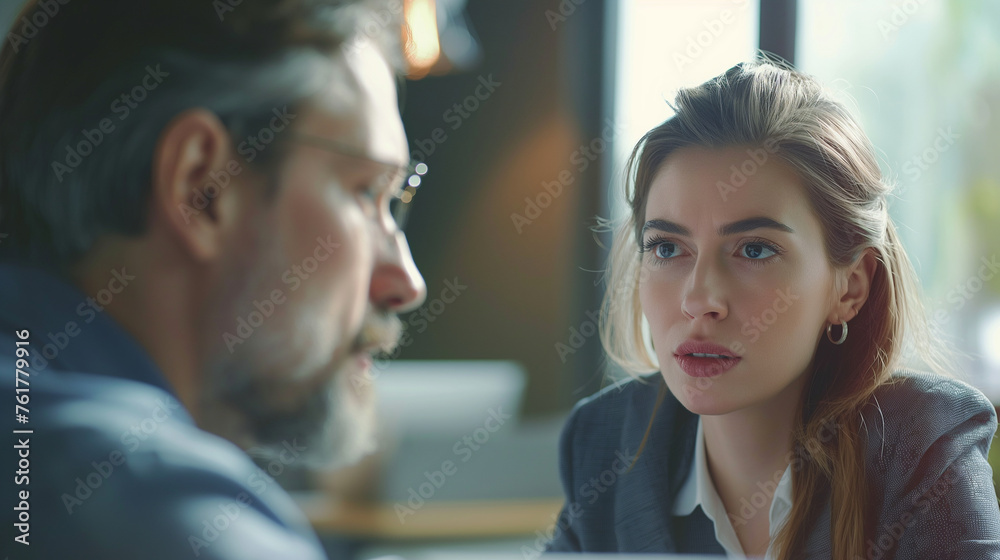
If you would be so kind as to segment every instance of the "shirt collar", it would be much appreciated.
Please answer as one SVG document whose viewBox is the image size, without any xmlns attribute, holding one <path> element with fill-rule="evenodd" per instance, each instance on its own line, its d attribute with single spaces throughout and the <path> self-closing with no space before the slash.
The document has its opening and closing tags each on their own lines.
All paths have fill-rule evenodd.
<svg viewBox="0 0 1000 560">
<path fill-rule="evenodd" d="M 63 370 L 115 377 L 148 383 L 165 391 L 177 399 L 175 391 L 146 351 L 119 323 L 105 312 L 100 302 L 115 297 L 114 291 L 126 290 L 131 277 L 124 268 L 108 272 L 109 287 L 96 295 L 97 299 L 90 298 L 67 280 L 41 269 L 18 263 L 1 263 L 0 268 L 0 322 L 7 333 L 28 328 L 31 344 L 35 349 L 32 365 L 33 375 Z"/>
<path fill-rule="evenodd" d="M 696 507 L 700 506 L 707 517 L 714 522 L 717 541 L 728 550 L 742 555 L 742 549 L 721 499 L 718 495 L 708 470 L 702 422 L 699 416 L 697 423 L 697 432 L 695 440 L 695 450 L 690 472 L 675 499 L 673 509 L 674 516 L 687 516 L 694 512 Z M 770 535 L 772 539 L 784 523 L 791 508 L 791 465 L 785 469 L 775 489 L 769 512 Z M 760 483 L 762 494 L 770 489 L 769 483 Z M 748 500 L 748 508 L 753 506 Z"/>
</svg>

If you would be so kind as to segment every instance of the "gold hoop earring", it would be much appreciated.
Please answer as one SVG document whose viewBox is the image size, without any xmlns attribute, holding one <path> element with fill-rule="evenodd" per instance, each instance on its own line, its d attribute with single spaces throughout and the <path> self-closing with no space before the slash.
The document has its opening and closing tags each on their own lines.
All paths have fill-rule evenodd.
<svg viewBox="0 0 1000 560">
<path fill-rule="evenodd" d="M 841 325 L 842 331 L 839 340 L 834 340 L 831 334 L 833 323 L 829 324 L 826 330 L 826 334 L 831 343 L 835 345 L 839 345 L 843 343 L 846 339 L 848 334 L 848 326 L 846 321 L 841 321 Z"/>
</svg>

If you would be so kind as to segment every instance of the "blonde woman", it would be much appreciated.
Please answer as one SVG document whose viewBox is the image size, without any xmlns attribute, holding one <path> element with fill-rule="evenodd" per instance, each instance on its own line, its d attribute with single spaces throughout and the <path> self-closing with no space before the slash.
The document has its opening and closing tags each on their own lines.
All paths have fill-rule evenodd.
<svg viewBox="0 0 1000 560">
<path fill-rule="evenodd" d="M 567 500 L 549 547 L 551 551 L 690 552 L 754 556 L 785 560 L 811 558 L 858 559 L 1000 558 L 1000 516 L 986 456 L 997 426 L 996 411 L 981 392 L 952 377 L 927 332 L 914 273 L 886 210 L 891 187 L 881 174 L 872 147 L 856 121 L 811 78 L 768 61 L 742 64 L 700 86 L 680 91 L 675 101 L 676 115 L 647 133 L 633 151 L 627 167 L 629 216 L 615 231 L 602 318 L 602 340 L 610 357 L 636 378 L 584 400 L 575 407 L 561 438 L 561 471 Z M 916 372 L 901 368 L 913 349 L 932 372 Z"/>
</svg>

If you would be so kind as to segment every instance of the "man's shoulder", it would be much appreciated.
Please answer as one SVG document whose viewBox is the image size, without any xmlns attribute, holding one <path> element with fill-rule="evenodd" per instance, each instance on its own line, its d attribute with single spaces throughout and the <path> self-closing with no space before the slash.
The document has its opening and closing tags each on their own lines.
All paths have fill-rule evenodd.
<svg viewBox="0 0 1000 560">
<path fill-rule="evenodd" d="M 97 496 L 99 487 L 110 484 L 118 486 L 119 490 L 151 491 L 175 481 L 177 477 L 210 477 L 220 481 L 239 478 L 257 470 L 246 454 L 231 442 L 200 429 L 180 402 L 166 391 L 141 382 L 78 372 L 46 371 L 31 384 L 31 415 L 27 425 L 38 457 L 37 477 L 43 485 L 52 484 L 71 496 L 77 493 Z M 81 509 L 93 498 L 82 500 Z M 128 494 L 119 496 L 125 504 Z M 80 491 L 74 492 L 74 483 Z"/>
<path fill-rule="evenodd" d="M 60 443 L 51 449 L 65 460 L 78 456 L 90 456 L 96 447 L 115 449 L 126 455 L 150 452 L 184 442 L 182 448 L 196 447 L 207 439 L 218 439 L 198 429 L 187 410 L 173 395 L 161 389 L 142 382 L 88 373 L 49 370 L 33 376 L 28 394 L 32 404 L 28 424 L 38 439 Z"/>
<path fill-rule="evenodd" d="M 42 548 L 57 554 L 74 550 L 121 550 L 123 555 L 144 549 L 150 558 L 256 558 L 268 550 L 272 557 L 285 558 L 282 547 L 296 551 L 304 558 L 317 558 L 317 546 L 300 511 L 272 477 L 256 466 L 236 444 L 199 429 L 183 406 L 165 390 L 141 382 L 86 373 L 45 371 L 32 382 L 28 443 L 31 449 L 31 471 L 32 505 L 39 523 L 32 536 L 48 542 Z M 293 465 L 298 444 L 291 442 L 288 461 L 279 465 L 282 470 Z M 244 541 L 258 547 L 237 553 Z"/>
</svg>

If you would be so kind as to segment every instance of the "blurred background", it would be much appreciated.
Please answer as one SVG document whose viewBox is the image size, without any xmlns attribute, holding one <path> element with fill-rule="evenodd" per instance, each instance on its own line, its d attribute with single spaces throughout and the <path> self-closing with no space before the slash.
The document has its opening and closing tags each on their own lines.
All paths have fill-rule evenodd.
<svg viewBox="0 0 1000 560">
<path fill-rule="evenodd" d="M 403 88 L 402 111 L 413 157 L 429 164 L 406 227 L 412 251 L 429 287 L 427 303 L 405 319 L 411 336 L 392 362 L 378 363 L 372 374 L 380 395 L 384 448 L 359 466 L 334 473 L 303 473 L 293 464 L 261 464 L 273 483 L 294 489 L 332 553 L 357 558 L 398 553 L 413 559 L 430 550 L 522 552 L 527 559 L 540 550 L 562 501 L 557 468 L 557 437 L 570 406 L 610 382 L 595 329 L 607 237 L 591 232 L 596 218 L 618 215 L 623 160 L 642 134 L 671 115 L 667 102 L 679 87 L 697 85 L 763 50 L 777 54 L 826 83 L 852 107 L 877 148 L 884 171 L 898 183 L 890 209 L 921 280 L 933 326 L 962 353 L 955 371 L 1000 403 L 1000 13 L 1000 2 L 985 0 L 400 0 L 392 5 L 409 22 L 409 75 Z M 21 1 L 0 1 L 0 24 L 10 28 Z"/>
</svg>

